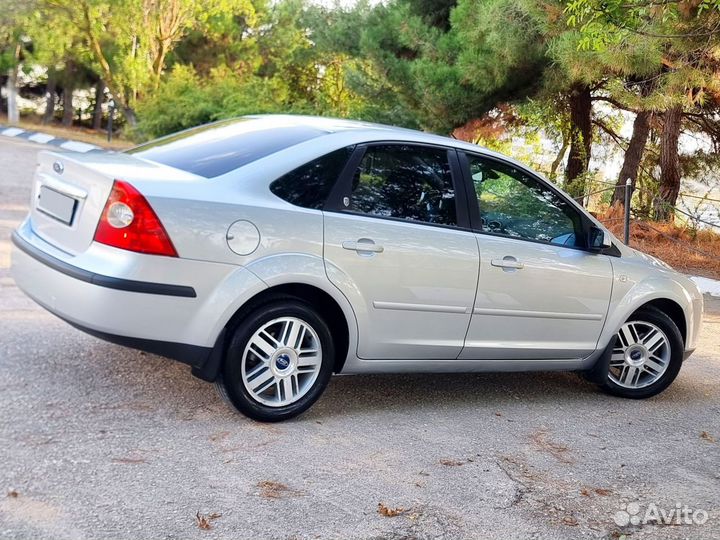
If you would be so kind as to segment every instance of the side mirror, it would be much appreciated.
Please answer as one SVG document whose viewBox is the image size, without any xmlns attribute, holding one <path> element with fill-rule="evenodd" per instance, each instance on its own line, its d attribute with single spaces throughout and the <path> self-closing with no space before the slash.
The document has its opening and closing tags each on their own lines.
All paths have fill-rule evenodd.
<svg viewBox="0 0 720 540">
<path fill-rule="evenodd" d="M 605 230 L 593 225 L 589 227 L 588 236 L 588 248 L 593 251 L 601 251 L 612 246 L 611 236 Z"/>
</svg>

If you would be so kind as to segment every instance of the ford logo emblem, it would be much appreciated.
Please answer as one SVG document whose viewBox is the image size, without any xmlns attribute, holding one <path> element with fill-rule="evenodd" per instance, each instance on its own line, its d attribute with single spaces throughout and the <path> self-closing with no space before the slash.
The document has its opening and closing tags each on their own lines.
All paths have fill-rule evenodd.
<svg viewBox="0 0 720 540">
<path fill-rule="evenodd" d="M 276 366 L 279 370 L 283 370 L 288 368 L 290 364 L 290 359 L 288 355 L 286 354 L 281 354 L 276 360 Z"/>
<path fill-rule="evenodd" d="M 59 161 L 55 161 L 53 164 L 53 170 L 58 174 L 63 174 L 64 170 L 64 165 Z"/>
</svg>

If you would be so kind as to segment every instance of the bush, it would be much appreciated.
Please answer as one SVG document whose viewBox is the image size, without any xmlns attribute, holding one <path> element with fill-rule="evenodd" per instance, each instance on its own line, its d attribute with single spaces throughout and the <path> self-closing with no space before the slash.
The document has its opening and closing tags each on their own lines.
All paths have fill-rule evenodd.
<svg viewBox="0 0 720 540">
<path fill-rule="evenodd" d="M 265 78 L 252 75 L 241 77 L 225 67 L 214 69 L 207 80 L 202 80 L 191 66 L 177 65 L 154 93 L 143 100 L 137 109 L 139 121 L 132 134 L 133 138 L 140 140 L 150 139 L 216 120 L 249 114 L 289 111 L 285 105 L 287 98 L 287 88 L 278 77 Z M 295 107 L 294 112 L 302 112 L 302 107 Z"/>
</svg>

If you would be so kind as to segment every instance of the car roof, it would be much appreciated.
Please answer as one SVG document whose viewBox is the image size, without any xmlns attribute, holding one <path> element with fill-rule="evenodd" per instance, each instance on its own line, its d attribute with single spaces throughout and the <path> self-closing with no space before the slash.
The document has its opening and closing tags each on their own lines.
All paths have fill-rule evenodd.
<svg viewBox="0 0 720 540">
<path fill-rule="evenodd" d="M 215 177 L 246 168 L 248 164 L 269 156 L 284 153 L 284 157 L 300 158 L 298 150 L 310 146 L 314 151 L 331 151 L 344 146 L 368 143 L 401 143 L 434 145 L 454 148 L 468 152 L 498 159 L 534 174 L 527 166 L 509 157 L 480 146 L 453 138 L 411 129 L 363 121 L 306 115 L 282 114 L 258 114 L 226 119 L 192 128 L 157 139 L 125 151 L 135 157 L 167 165 L 205 177 Z M 233 146 L 232 142 L 235 138 L 265 131 L 267 137 L 253 136 L 251 148 Z M 202 147 L 211 149 L 203 152 Z"/>
<path fill-rule="evenodd" d="M 384 139 L 391 141 L 395 139 L 403 141 L 449 146 L 485 155 L 493 156 L 518 165 L 523 166 L 520 162 L 484 147 L 450 137 L 412 129 L 389 125 L 356 120 L 306 115 L 280 114 L 257 114 L 242 117 L 259 120 L 265 120 L 269 123 L 276 123 L 281 122 L 286 125 L 301 126 L 321 130 L 329 134 L 342 132 L 355 131 L 359 139 L 367 135 L 368 142 Z"/>
</svg>

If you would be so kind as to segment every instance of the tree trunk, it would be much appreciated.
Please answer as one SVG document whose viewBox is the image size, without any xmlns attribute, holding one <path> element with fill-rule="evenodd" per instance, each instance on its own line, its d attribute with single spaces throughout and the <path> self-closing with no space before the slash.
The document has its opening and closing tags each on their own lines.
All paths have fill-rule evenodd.
<svg viewBox="0 0 720 540">
<path fill-rule="evenodd" d="M 127 106 L 123 106 L 122 109 L 123 114 L 129 126 L 134 127 L 137 125 L 137 119 L 135 111 L 131 107 Z"/>
<path fill-rule="evenodd" d="M 95 84 L 95 99 L 93 115 L 93 130 L 100 130 L 101 128 L 103 114 L 102 109 L 102 105 L 104 101 L 104 92 L 105 86 L 104 81 L 100 80 Z"/>
<path fill-rule="evenodd" d="M 6 85 L 8 117 L 8 123 L 11 125 L 16 125 L 19 121 L 19 111 L 17 101 L 17 72 L 18 68 L 15 66 L 8 71 L 8 76 Z"/>
<path fill-rule="evenodd" d="M 629 178 L 634 189 L 636 182 L 638 173 L 647 141 L 650 129 L 651 112 L 646 110 L 642 110 L 637 113 L 634 121 L 632 135 L 628 146 L 625 152 L 623 164 L 616 183 L 616 188 L 614 192 L 611 205 L 619 202 L 624 205 L 626 182 Z"/>
<path fill-rule="evenodd" d="M 661 174 L 659 195 L 655 200 L 654 208 L 655 218 L 661 221 L 674 221 L 674 208 L 679 194 L 681 175 L 678 146 L 683 111 L 681 106 L 675 106 L 665 111 L 661 136 L 660 163 Z"/>
<path fill-rule="evenodd" d="M 17 100 L 18 92 L 17 83 L 17 79 L 21 49 L 21 45 L 18 43 L 15 48 L 14 65 L 8 70 L 8 77 L 6 85 L 8 117 L 8 123 L 13 126 L 19 122 L 19 110 Z"/>
<path fill-rule="evenodd" d="M 49 69 L 45 95 L 46 105 L 42 120 L 42 124 L 45 125 L 52 122 L 54 116 L 56 101 L 56 93 L 57 75 L 54 69 Z"/>
<path fill-rule="evenodd" d="M 74 113 L 72 101 L 73 89 L 72 85 L 67 81 L 63 89 L 63 113 L 62 122 L 63 126 L 69 127 L 72 126 Z"/>
<path fill-rule="evenodd" d="M 557 171 L 564 158 L 568 148 L 569 144 L 568 138 L 563 131 L 562 138 L 562 144 L 560 149 L 554 160 L 551 165 L 549 175 L 549 180 L 555 181 L 557 175 Z"/>
<path fill-rule="evenodd" d="M 577 84 L 572 87 L 569 97 L 570 107 L 570 147 L 565 174 L 565 187 L 572 197 L 580 197 L 584 195 L 585 187 L 585 174 L 588 170 L 592 140 L 592 104 L 590 86 Z"/>
</svg>

